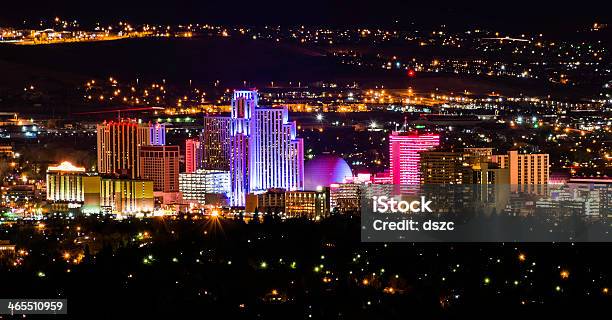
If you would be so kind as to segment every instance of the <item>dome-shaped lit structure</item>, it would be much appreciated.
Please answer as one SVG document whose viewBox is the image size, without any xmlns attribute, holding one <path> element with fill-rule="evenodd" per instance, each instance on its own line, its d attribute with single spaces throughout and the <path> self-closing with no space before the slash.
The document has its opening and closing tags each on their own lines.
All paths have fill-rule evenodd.
<svg viewBox="0 0 612 320">
<path fill-rule="evenodd" d="M 352 172 L 346 161 L 339 157 L 334 155 L 320 155 L 305 163 L 304 172 L 304 184 L 305 190 L 316 190 L 317 187 L 328 187 L 334 183 L 342 183 L 348 177 L 352 177 Z"/>
</svg>

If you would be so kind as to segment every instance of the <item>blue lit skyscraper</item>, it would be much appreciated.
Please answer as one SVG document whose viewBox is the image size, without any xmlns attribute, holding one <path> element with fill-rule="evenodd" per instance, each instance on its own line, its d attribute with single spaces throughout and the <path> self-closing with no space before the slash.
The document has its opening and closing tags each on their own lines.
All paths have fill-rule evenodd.
<svg viewBox="0 0 612 320">
<path fill-rule="evenodd" d="M 258 107 L 258 96 L 256 91 L 252 90 L 245 91 L 235 91 L 233 95 L 229 131 L 228 156 L 230 176 L 230 205 L 235 206 L 244 206 L 246 194 L 266 191 L 271 188 L 282 188 L 288 190 L 303 190 L 303 140 L 296 137 L 296 123 L 288 121 L 288 111 L 286 107 Z"/>
<path fill-rule="evenodd" d="M 250 166 L 249 162 L 250 144 L 249 138 L 251 132 L 250 123 L 251 117 L 258 104 L 258 97 L 256 91 L 235 91 L 233 96 L 231 109 L 229 157 L 230 179 L 230 205 L 235 206 L 244 206 L 245 202 L 246 194 L 251 191 L 250 184 L 249 170 Z"/>
<path fill-rule="evenodd" d="M 249 155 L 250 167 L 250 188 L 254 191 L 266 190 L 272 188 L 282 188 L 292 191 L 303 189 L 303 141 L 296 138 L 296 122 L 288 122 L 288 112 L 287 108 L 256 108 L 251 121 L 250 150 Z"/>
<path fill-rule="evenodd" d="M 157 146 L 164 146 L 165 144 L 165 125 L 163 124 L 157 123 L 150 126 L 150 145 Z"/>
</svg>

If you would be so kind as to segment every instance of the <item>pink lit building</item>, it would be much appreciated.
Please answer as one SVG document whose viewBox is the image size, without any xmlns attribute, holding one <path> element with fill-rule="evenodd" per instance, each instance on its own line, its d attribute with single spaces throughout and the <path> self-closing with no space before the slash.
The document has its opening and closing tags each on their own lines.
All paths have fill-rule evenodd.
<svg viewBox="0 0 612 320">
<path fill-rule="evenodd" d="M 393 184 L 400 185 L 416 185 L 420 183 L 420 152 L 429 150 L 439 145 L 440 136 L 435 134 L 420 134 L 404 132 L 394 132 L 389 136 L 390 158 L 390 177 Z"/>
<path fill-rule="evenodd" d="M 200 140 L 196 138 L 187 139 L 185 143 L 185 164 L 186 168 L 185 173 L 192 173 L 196 171 L 199 167 L 202 158 L 201 153 L 201 147 Z"/>
</svg>

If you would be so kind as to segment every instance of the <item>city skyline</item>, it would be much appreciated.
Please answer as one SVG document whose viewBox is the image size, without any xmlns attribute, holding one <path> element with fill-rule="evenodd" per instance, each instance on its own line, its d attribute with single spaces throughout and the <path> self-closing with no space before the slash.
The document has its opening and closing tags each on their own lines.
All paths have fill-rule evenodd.
<svg viewBox="0 0 612 320">
<path fill-rule="evenodd" d="M 415 313 L 437 318 L 458 318 L 491 308 L 504 313 L 562 312 L 584 308 L 610 312 L 612 268 L 605 253 L 612 238 L 612 55 L 608 4 L 587 1 L 579 4 L 504 2 L 311 1 L 306 3 L 268 2 L 137 1 L 75 2 L 35 2 L 11 2 L 0 6 L 0 285 L 0 317 L 36 312 L 77 319 L 131 317 L 206 317 L 240 319 L 403 319 Z M 111 296 L 113 302 L 97 308 Z"/>
</svg>

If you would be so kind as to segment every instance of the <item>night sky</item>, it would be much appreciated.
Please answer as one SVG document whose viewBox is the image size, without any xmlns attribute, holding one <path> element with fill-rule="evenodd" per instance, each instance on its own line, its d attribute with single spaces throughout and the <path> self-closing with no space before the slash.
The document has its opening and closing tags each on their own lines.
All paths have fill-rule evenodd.
<svg viewBox="0 0 612 320">
<path fill-rule="evenodd" d="M 409 28 L 415 23 L 420 26 L 434 26 L 445 24 L 452 28 L 461 28 L 481 26 L 511 31 L 528 31 L 537 28 L 552 31 L 560 31 L 595 22 L 609 22 L 611 5 L 608 1 L 598 1 L 586 0 L 574 4 L 557 1 L 432 1 L 389 0 L 367 1 L 362 0 L 258 1 L 235 0 L 229 1 L 175 0 L 145 0 L 125 1 L 115 0 L 93 1 L 74 0 L 62 1 L 33 0 L 35 1 L 11 1 L 0 5 L 0 25 L 19 23 L 25 19 L 32 20 L 57 16 L 67 19 L 77 19 L 83 23 L 102 22 L 114 22 L 121 18 L 136 22 L 167 23 L 202 22 L 246 24 L 296 24 L 344 26 L 351 25 L 378 26 L 392 26 L 400 28 Z"/>
</svg>

